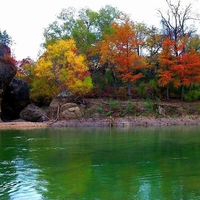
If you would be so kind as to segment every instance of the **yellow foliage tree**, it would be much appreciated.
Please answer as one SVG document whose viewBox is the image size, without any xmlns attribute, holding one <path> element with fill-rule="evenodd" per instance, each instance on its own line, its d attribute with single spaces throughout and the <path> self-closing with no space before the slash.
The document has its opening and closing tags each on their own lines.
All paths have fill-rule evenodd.
<svg viewBox="0 0 200 200">
<path fill-rule="evenodd" d="M 50 98 L 54 97 L 62 88 L 69 90 L 73 94 L 83 95 L 90 91 L 93 87 L 92 82 L 88 68 L 85 61 L 85 57 L 78 53 L 74 39 L 68 40 L 61 40 L 56 43 L 52 45 L 47 46 L 46 52 L 39 59 L 34 70 L 35 79 L 32 84 L 31 95 L 32 93 L 32 98 L 38 98 L 43 97 Z"/>
</svg>

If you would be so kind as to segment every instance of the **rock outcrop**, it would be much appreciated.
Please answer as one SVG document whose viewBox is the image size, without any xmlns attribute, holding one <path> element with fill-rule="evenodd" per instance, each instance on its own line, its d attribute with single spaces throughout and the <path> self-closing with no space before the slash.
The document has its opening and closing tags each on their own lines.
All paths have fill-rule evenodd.
<svg viewBox="0 0 200 200">
<path fill-rule="evenodd" d="M 19 117 L 20 112 L 30 103 L 29 94 L 29 90 L 28 85 L 25 81 L 15 78 L 13 78 L 11 82 L 7 88 L 2 98 L 2 120 L 4 121 L 8 121 L 18 119 Z"/>
<path fill-rule="evenodd" d="M 9 47 L 3 44 L 0 44 L 0 117 L 1 115 L 1 105 L 2 97 L 4 93 L 7 86 L 8 86 L 15 75 L 17 71 L 17 69 L 13 63 L 11 62 L 9 62 L 9 58 L 11 58 L 11 54 L 10 49 Z M 1 121 L 1 116 L 0 119 Z"/>
</svg>

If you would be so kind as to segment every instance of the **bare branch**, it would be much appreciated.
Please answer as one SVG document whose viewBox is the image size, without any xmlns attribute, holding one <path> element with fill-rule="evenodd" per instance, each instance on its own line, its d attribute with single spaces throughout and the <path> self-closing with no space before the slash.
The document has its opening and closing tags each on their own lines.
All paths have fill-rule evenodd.
<svg viewBox="0 0 200 200">
<path fill-rule="evenodd" d="M 188 36 L 194 33 L 195 31 L 195 29 L 189 26 L 188 27 L 189 21 L 194 20 L 196 19 L 192 16 L 191 9 L 192 11 L 192 5 L 191 3 L 184 8 L 181 5 L 181 0 L 178 0 L 177 4 L 173 4 L 172 1 L 173 0 L 166 0 L 167 6 L 168 6 L 168 10 L 165 15 L 159 9 L 158 11 L 161 17 L 161 21 L 164 28 L 164 34 L 171 38 L 176 40 L 186 35 L 188 35 Z"/>
</svg>

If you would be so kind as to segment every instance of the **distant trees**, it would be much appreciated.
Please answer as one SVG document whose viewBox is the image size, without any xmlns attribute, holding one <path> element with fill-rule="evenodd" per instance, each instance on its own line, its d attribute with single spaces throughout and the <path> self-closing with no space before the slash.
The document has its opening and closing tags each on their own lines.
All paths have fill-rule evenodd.
<svg viewBox="0 0 200 200">
<path fill-rule="evenodd" d="M 196 28 L 190 24 L 196 19 L 192 11 L 192 4 L 183 6 L 181 0 L 177 0 L 175 3 L 170 0 L 165 0 L 167 7 L 167 13 L 157 10 L 160 15 L 162 27 L 161 30 L 153 26 L 149 26 L 144 23 L 136 23 L 130 19 L 128 15 L 110 6 L 105 6 L 98 11 L 94 11 L 88 8 L 81 9 L 77 11 L 73 8 L 63 9 L 54 22 L 47 27 L 44 32 L 45 41 L 43 45 L 45 50 L 43 55 L 35 62 L 29 60 L 25 60 L 21 64 L 21 69 L 26 79 L 30 82 L 31 94 L 34 98 L 46 97 L 51 98 L 61 89 L 67 89 L 74 93 L 82 95 L 88 94 L 94 97 L 103 96 L 116 97 L 131 96 L 143 93 L 145 96 L 164 98 L 169 101 L 171 94 L 179 95 L 180 99 L 196 99 L 200 98 L 200 62 L 200 36 L 196 34 Z"/>
</svg>

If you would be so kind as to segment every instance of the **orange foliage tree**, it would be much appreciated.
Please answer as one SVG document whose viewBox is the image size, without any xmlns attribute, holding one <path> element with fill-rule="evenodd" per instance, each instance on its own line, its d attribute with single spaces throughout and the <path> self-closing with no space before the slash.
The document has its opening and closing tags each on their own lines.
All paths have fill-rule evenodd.
<svg viewBox="0 0 200 200">
<path fill-rule="evenodd" d="M 118 23 L 113 23 L 112 26 L 113 32 L 109 35 L 105 35 L 105 40 L 101 41 L 102 44 L 100 52 L 100 61 L 102 64 L 106 62 L 110 64 L 111 67 L 112 65 L 112 70 L 116 71 L 117 75 L 122 81 L 127 83 L 128 93 L 130 97 L 131 95 L 131 84 L 135 82 L 137 80 L 143 77 L 142 70 L 143 69 L 148 67 L 145 61 L 142 57 L 138 55 L 137 50 L 138 45 L 141 41 L 137 39 L 135 29 L 134 23 L 126 16 L 125 17 L 121 19 Z"/>
<path fill-rule="evenodd" d="M 195 84 L 200 83 L 200 57 L 199 53 L 191 49 L 186 50 L 186 40 L 181 41 L 177 42 L 173 41 L 168 38 L 163 42 L 163 47 L 162 51 L 158 57 L 158 59 L 160 67 L 158 71 L 159 80 L 158 81 L 159 86 L 164 87 L 166 87 L 167 91 L 167 100 L 169 100 L 169 84 L 171 83 L 176 87 L 181 87 L 181 98 L 183 101 L 184 95 L 184 86 L 187 86 Z"/>
<path fill-rule="evenodd" d="M 169 85 L 172 80 L 174 75 L 172 71 L 172 67 L 173 67 L 175 62 L 175 58 L 173 55 L 173 50 L 174 42 L 167 38 L 163 43 L 162 48 L 162 52 L 159 54 L 158 59 L 159 64 L 158 75 L 159 79 L 158 80 L 158 85 L 161 87 L 166 87 L 166 99 L 169 100 Z"/>
<path fill-rule="evenodd" d="M 190 51 L 190 52 L 183 53 L 178 56 L 177 59 L 176 64 L 172 67 L 174 74 L 178 77 L 174 83 L 177 84 L 174 86 L 179 86 L 182 88 L 181 93 L 181 100 L 185 99 L 184 98 L 184 86 L 192 86 L 192 85 L 200 83 L 200 58 L 199 53 L 198 53 L 194 51 Z"/>
</svg>

